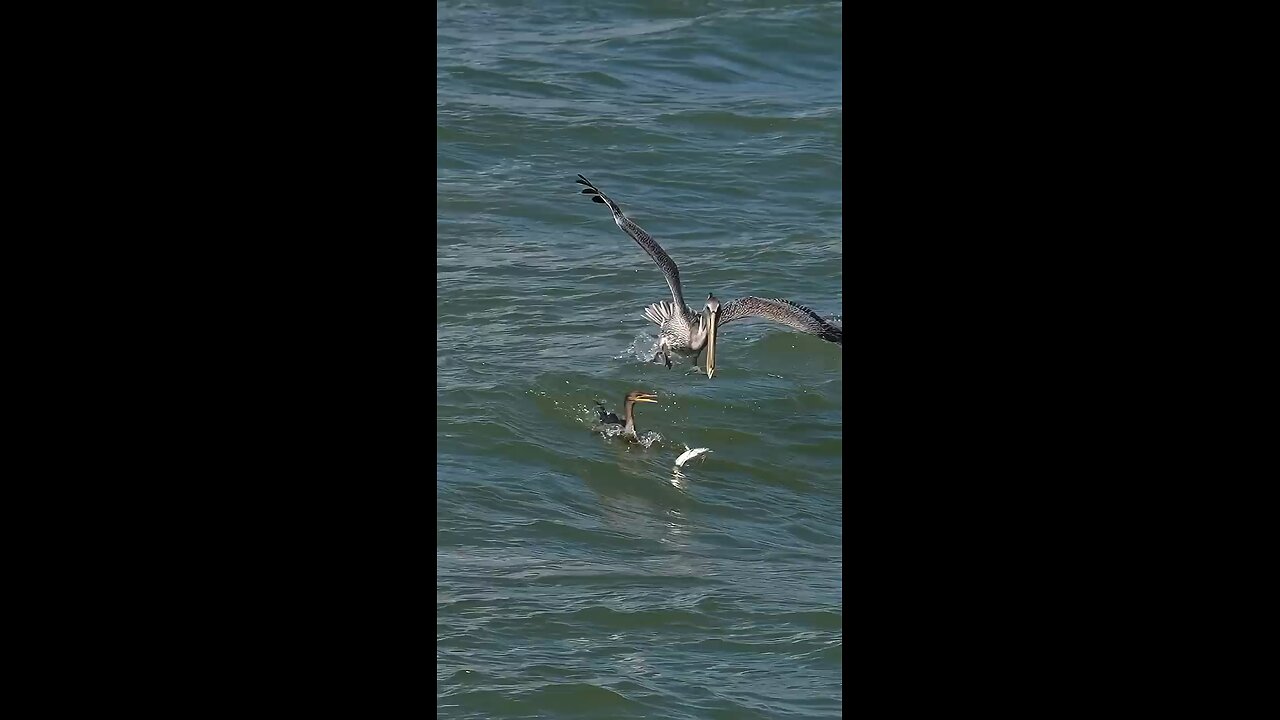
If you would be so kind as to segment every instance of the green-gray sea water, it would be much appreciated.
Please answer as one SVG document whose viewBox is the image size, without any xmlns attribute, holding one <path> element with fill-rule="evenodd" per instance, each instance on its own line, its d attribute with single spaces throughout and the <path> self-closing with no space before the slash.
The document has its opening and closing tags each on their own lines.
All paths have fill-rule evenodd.
<svg viewBox="0 0 1280 720">
<path fill-rule="evenodd" d="M 842 711 L 842 347 L 762 319 L 721 326 L 714 378 L 688 373 L 689 359 L 673 355 L 673 369 L 651 362 L 658 329 L 640 315 L 646 305 L 672 297 L 655 264 L 573 180 L 584 173 L 657 240 L 679 265 L 687 302 L 699 311 L 709 291 L 723 301 L 747 295 L 790 298 L 842 326 L 842 4 L 827 3 L 602 0 L 595 2 L 441 2 L 437 4 L 437 711 L 444 718 L 835 718 Z M 592 432 L 597 399 L 621 415 L 623 395 L 634 388 L 657 393 L 659 403 L 636 406 L 640 445 Z M 672 472 L 686 445 L 713 451 Z"/>
</svg>

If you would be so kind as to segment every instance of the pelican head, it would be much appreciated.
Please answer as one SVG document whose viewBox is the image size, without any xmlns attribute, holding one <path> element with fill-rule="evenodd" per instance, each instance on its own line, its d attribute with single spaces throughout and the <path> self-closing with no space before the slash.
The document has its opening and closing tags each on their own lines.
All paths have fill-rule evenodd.
<svg viewBox="0 0 1280 720">
<path fill-rule="evenodd" d="M 713 294 L 709 293 L 704 309 L 705 317 L 707 324 L 706 361 L 706 371 L 709 379 L 713 377 L 715 369 L 715 354 L 716 332 L 719 319 L 720 304 Z"/>
</svg>

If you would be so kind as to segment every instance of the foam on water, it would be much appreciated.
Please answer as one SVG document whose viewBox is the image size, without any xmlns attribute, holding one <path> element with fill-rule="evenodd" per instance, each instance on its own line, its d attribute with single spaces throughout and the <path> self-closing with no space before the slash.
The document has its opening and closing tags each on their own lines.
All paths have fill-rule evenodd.
<svg viewBox="0 0 1280 720">
<path fill-rule="evenodd" d="M 625 429 L 622 425 L 610 423 L 594 425 L 591 431 L 600 433 L 605 438 L 611 441 L 619 436 L 623 435 Z M 660 433 L 653 431 L 644 431 L 638 433 L 634 443 L 648 449 L 654 444 L 662 442 L 662 437 Z M 626 439 L 621 439 L 620 442 L 633 442 Z"/>
</svg>

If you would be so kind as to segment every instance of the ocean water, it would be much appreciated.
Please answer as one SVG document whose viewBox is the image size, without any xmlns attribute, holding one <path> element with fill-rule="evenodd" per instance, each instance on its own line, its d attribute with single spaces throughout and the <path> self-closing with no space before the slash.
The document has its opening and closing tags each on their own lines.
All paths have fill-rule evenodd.
<svg viewBox="0 0 1280 720">
<path fill-rule="evenodd" d="M 716 377 L 688 373 L 689 359 L 673 355 L 673 369 L 649 362 L 657 334 L 640 311 L 671 296 L 655 264 L 573 180 L 581 172 L 615 200 L 679 263 L 686 300 L 698 310 L 710 291 L 723 301 L 746 295 L 793 299 L 842 326 L 842 3 L 602 1 L 598 2 L 441 2 L 437 4 L 437 713 L 445 718 L 835 718 L 842 712 L 842 347 L 765 320 L 747 320 L 720 327 Z M 596 400 L 622 415 L 622 398 L 632 388 L 657 393 L 659 403 L 636 405 L 641 445 L 593 432 Z M 672 465 L 688 445 L 712 450 L 677 471 Z"/>
</svg>

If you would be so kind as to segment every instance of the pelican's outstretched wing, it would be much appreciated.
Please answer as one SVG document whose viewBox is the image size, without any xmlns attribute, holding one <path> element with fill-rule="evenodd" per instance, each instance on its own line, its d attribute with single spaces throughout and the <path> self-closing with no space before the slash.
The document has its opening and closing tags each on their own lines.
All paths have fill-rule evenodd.
<svg viewBox="0 0 1280 720">
<path fill-rule="evenodd" d="M 677 266 L 659 244 L 644 230 L 623 214 L 619 206 L 583 176 L 579 173 L 577 182 L 586 186 L 582 193 L 592 196 L 594 202 L 606 204 L 612 212 L 616 224 L 651 256 L 662 272 L 671 290 L 676 308 L 683 312 L 687 307 L 682 297 L 682 287 Z"/>
<path fill-rule="evenodd" d="M 747 296 L 726 303 L 720 308 L 718 326 L 736 320 L 748 317 L 761 317 L 780 322 L 806 333 L 816 335 L 825 340 L 842 345 L 842 328 L 834 326 L 809 308 L 784 299 L 767 299 L 751 296 Z"/>
</svg>

